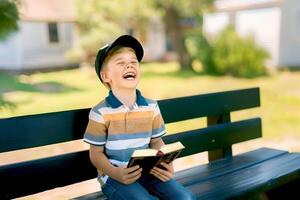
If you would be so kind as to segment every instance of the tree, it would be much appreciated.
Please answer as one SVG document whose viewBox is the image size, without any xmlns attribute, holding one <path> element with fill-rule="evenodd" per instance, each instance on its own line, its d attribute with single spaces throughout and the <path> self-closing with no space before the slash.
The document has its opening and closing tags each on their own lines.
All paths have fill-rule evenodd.
<svg viewBox="0 0 300 200">
<path fill-rule="evenodd" d="M 108 1 L 90 0 L 76 0 L 76 10 L 80 37 L 78 42 L 69 54 L 69 57 L 78 58 L 85 62 L 92 62 L 97 51 L 102 45 L 116 37 L 127 30 L 132 29 L 143 29 L 146 25 L 150 17 L 154 11 L 150 1 L 142 0 L 112 0 Z"/>
<path fill-rule="evenodd" d="M 0 0 L 0 40 L 4 40 L 10 33 L 18 30 L 18 25 L 17 20 L 18 22 L 19 16 L 17 6 L 17 1 L 15 0 Z"/>
<path fill-rule="evenodd" d="M 77 58 L 80 54 L 82 60 L 87 61 L 92 60 L 99 48 L 99 45 L 110 40 L 126 30 L 145 30 L 154 15 L 160 15 L 163 19 L 167 34 L 174 49 L 178 56 L 181 70 L 192 70 L 192 59 L 187 50 L 185 44 L 186 36 L 182 26 L 180 26 L 180 21 L 186 17 L 200 20 L 199 26 L 202 26 L 202 13 L 212 5 L 213 0 L 163 0 L 112 0 L 108 1 L 90 0 L 77 0 L 76 4 L 78 16 L 78 21 L 80 38 L 77 46 L 73 49 L 73 53 Z"/>
<path fill-rule="evenodd" d="M 187 0 L 183 1 L 179 0 L 166 0 L 164 1 L 156 0 L 157 7 L 163 9 L 164 11 L 163 17 L 165 26 L 166 28 L 166 32 L 178 56 L 181 70 L 192 70 L 192 59 L 190 55 L 187 50 L 185 43 L 186 37 L 182 26 L 180 26 L 180 21 L 184 18 L 188 17 L 193 19 L 198 20 L 198 26 L 202 26 L 203 11 L 204 12 L 212 7 L 214 0 Z M 203 30 L 201 28 L 197 30 Z"/>
</svg>

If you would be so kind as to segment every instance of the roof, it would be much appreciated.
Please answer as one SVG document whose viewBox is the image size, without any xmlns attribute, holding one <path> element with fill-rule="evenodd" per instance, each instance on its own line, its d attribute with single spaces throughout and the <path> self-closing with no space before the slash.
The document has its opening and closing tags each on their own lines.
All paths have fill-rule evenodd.
<svg viewBox="0 0 300 200">
<path fill-rule="evenodd" d="M 24 21 L 56 21 L 54 22 L 61 21 L 75 21 L 76 17 L 75 18 L 74 0 L 21 0 L 19 5 L 20 19 Z"/>
<path fill-rule="evenodd" d="M 234 11 L 248 9 L 252 9 L 270 7 L 277 6 L 281 5 L 283 0 L 219 0 L 215 2 L 215 5 L 216 11 Z"/>
</svg>

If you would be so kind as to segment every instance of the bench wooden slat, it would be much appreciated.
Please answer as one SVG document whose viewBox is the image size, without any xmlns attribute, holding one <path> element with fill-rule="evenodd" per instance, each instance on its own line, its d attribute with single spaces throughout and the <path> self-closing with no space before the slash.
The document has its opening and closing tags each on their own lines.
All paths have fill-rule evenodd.
<svg viewBox="0 0 300 200">
<path fill-rule="evenodd" d="M 77 109 L 79 110 L 74 110 L 41 114 L 22 116 L 3 119 L 0 119 L 0 152 L 22 149 L 52 144 L 74 140 L 82 138 L 88 121 L 88 114 L 90 109 Z M 249 89 L 237 90 L 207 94 L 158 101 L 163 116 L 166 123 L 207 116 L 213 116 L 238 110 L 260 106 L 259 93 L 259 88 L 251 88 Z"/>
<path fill-rule="evenodd" d="M 81 109 L 79 110 L 73 110 L 67 111 L 33 115 L 15 117 L 3 119 L 0 119 L 0 152 L 3 152 L 21 149 L 34 147 L 69 141 L 78 139 L 82 139 L 88 120 L 88 114 L 90 109 Z"/>
<path fill-rule="evenodd" d="M 235 171 L 249 167 L 265 161 L 288 153 L 287 151 L 279 150 L 268 148 L 261 148 L 254 150 L 241 154 L 235 156 L 231 158 L 225 158 L 214 161 L 207 164 L 202 165 L 198 166 L 185 170 L 177 172 L 175 176 L 176 180 L 180 182 L 185 185 L 190 185 L 195 182 L 201 182 L 201 181 L 217 177 L 226 174 L 231 173 Z M 198 179 L 192 178 L 197 174 Z M 192 179 L 193 182 L 188 182 Z"/>
<path fill-rule="evenodd" d="M 63 155 L 35 160 L 26 162 L 0 166 L 0 175 L 1 179 L 0 184 L 0 198 L 9 199 L 21 196 L 28 195 L 57 187 L 65 186 L 67 185 L 94 178 L 97 176 L 97 172 L 90 162 L 89 157 L 88 151 L 83 151 L 81 152 L 71 153 Z"/>
<path fill-rule="evenodd" d="M 162 100 L 158 102 L 162 114 L 166 123 L 176 122 L 184 120 L 196 118 L 201 117 L 211 116 L 215 116 L 236 111 L 260 106 L 259 88 L 249 88 L 251 89 L 246 89 L 229 91 L 198 95 L 194 96 L 174 98 L 175 99 Z"/>
<path fill-rule="evenodd" d="M 251 196 L 253 199 L 253 195 L 259 194 L 264 191 L 275 188 L 290 181 L 294 180 L 299 179 L 300 173 L 300 154 L 285 154 L 250 167 L 240 170 L 198 183 L 187 186 L 198 198 L 203 199 L 226 199 L 234 197 L 240 199 L 247 199 Z M 196 175 L 192 177 L 198 177 Z"/>
<path fill-rule="evenodd" d="M 233 144 L 261 137 L 262 132 L 261 127 L 261 118 L 255 118 L 253 119 L 244 120 L 236 122 L 231 122 L 215 125 L 210 126 L 206 128 L 199 129 L 165 136 L 163 139 L 166 143 L 171 143 L 180 140 L 186 148 L 183 151 L 180 155 L 180 157 L 190 155 L 201 152 L 211 150 L 216 148 L 225 147 L 231 146 Z"/>
</svg>

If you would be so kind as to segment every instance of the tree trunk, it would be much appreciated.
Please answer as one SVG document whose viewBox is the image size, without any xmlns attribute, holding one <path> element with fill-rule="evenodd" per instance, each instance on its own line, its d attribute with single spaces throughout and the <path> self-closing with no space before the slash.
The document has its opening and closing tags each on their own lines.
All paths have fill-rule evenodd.
<svg viewBox="0 0 300 200">
<path fill-rule="evenodd" d="M 192 61 L 190 56 L 188 53 L 184 43 L 184 38 L 183 31 L 180 25 L 179 26 L 179 21 L 180 17 L 178 11 L 172 6 L 168 6 L 170 7 L 165 7 L 165 12 L 164 21 L 166 29 L 166 33 L 167 35 L 170 39 L 170 41 L 176 52 L 179 60 L 180 65 L 180 69 L 181 71 L 186 70 L 193 70 L 192 65 Z"/>
</svg>

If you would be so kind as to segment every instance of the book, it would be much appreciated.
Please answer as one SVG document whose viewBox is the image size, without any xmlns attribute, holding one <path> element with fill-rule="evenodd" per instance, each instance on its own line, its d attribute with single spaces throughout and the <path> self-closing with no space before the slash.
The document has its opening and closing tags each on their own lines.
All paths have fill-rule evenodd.
<svg viewBox="0 0 300 200">
<path fill-rule="evenodd" d="M 128 164 L 127 167 L 131 167 L 135 165 L 139 165 L 143 170 L 142 173 L 149 173 L 154 166 L 164 169 L 164 167 L 159 163 L 163 162 L 168 163 L 172 162 L 175 158 L 177 158 L 181 151 L 185 148 L 182 144 L 181 142 L 174 142 L 176 143 L 167 144 L 161 147 L 160 150 L 152 149 L 145 149 L 135 150 L 132 155 Z"/>
</svg>

